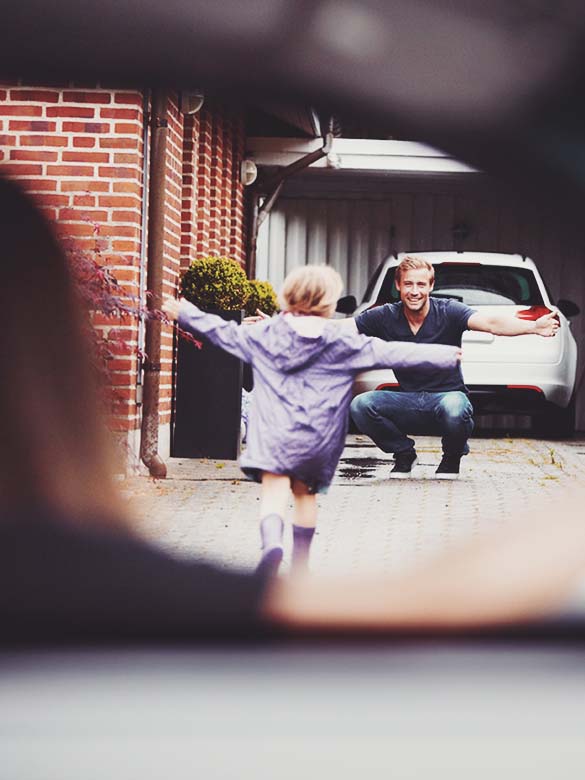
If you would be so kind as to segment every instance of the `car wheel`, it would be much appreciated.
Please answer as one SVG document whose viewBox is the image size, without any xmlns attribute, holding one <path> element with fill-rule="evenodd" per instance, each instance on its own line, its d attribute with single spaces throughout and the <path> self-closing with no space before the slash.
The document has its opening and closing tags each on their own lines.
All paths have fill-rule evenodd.
<svg viewBox="0 0 585 780">
<path fill-rule="evenodd" d="M 533 431 L 538 435 L 549 438 L 570 438 L 575 433 L 575 397 L 573 397 L 566 408 L 562 408 L 552 404 L 548 404 L 545 410 L 541 413 L 533 418 Z"/>
</svg>

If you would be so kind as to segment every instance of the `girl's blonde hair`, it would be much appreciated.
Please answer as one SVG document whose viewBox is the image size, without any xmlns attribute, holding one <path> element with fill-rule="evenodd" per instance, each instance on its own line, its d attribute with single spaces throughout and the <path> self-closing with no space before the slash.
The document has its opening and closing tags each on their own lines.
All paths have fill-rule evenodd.
<svg viewBox="0 0 585 780">
<path fill-rule="evenodd" d="M 282 309 L 297 314 L 321 316 L 331 316 L 334 312 L 337 301 L 343 289 L 343 282 L 338 272 L 329 266 L 321 265 L 307 265 L 296 268 L 287 275 L 279 296 L 280 305 Z"/>
</svg>

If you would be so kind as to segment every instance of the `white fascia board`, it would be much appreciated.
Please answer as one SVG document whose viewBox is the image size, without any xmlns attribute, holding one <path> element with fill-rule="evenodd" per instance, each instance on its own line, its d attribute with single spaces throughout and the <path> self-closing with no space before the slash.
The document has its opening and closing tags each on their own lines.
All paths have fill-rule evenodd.
<svg viewBox="0 0 585 780">
<path fill-rule="evenodd" d="M 340 138 L 333 141 L 331 153 L 339 158 L 340 168 L 344 170 L 415 172 L 477 173 L 477 170 L 454 159 L 443 152 L 427 145 L 414 142 L 354 139 Z M 251 138 L 247 140 L 247 153 L 259 166 L 285 166 L 322 147 L 322 139 Z M 324 158 L 312 164 L 313 168 L 328 168 L 328 159 Z"/>
<path fill-rule="evenodd" d="M 476 171 L 454 159 L 446 157 L 432 156 L 428 157 L 420 156 L 399 156 L 355 155 L 341 154 L 334 151 L 340 158 L 340 169 L 347 170 L 420 172 L 450 172 L 471 173 Z"/>
<path fill-rule="evenodd" d="M 354 139 L 341 138 L 333 140 L 336 153 L 357 156 L 397 156 L 402 157 L 406 156 L 437 157 L 449 157 L 445 153 L 433 147 L 418 142 L 387 140 Z"/>
<path fill-rule="evenodd" d="M 283 154 L 295 153 L 298 157 L 322 147 L 323 143 L 323 138 L 306 139 L 263 137 L 250 137 L 246 139 L 246 153 L 259 155 L 265 153 L 285 153 Z"/>
</svg>

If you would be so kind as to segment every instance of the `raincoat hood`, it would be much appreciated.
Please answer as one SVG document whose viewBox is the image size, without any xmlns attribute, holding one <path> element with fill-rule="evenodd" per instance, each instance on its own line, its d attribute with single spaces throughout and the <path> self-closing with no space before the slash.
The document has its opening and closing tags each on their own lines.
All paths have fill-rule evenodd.
<svg viewBox="0 0 585 780">
<path fill-rule="evenodd" d="M 291 373 L 307 367 L 319 359 L 325 351 L 331 348 L 333 341 L 337 341 L 339 335 L 332 328 L 331 323 L 326 323 L 321 335 L 314 337 L 305 336 L 297 332 L 287 320 L 283 313 L 265 323 L 263 328 L 258 328 L 257 346 L 260 351 L 270 358 L 278 370 L 287 373 Z"/>
</svg>

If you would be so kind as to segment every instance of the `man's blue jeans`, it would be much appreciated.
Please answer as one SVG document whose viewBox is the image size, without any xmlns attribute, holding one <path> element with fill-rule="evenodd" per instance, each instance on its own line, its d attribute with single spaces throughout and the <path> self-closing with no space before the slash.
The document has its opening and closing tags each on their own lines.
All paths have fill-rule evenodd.
<svg viewBox="0 0 585 780">
<path fill-rule="evenodd" d="M 381 390 L 363 393 L 353 399 L 350 410 L 353 421 L 361 432 L 370 436 L 379 448 L 386 452 L 400 453 L 414 450 L 415 442 L 406 434 L 440 435 L 442 439 L 443 454 L 450 456 L 460 456 L 469 453 L 467 441 L 473 430 L 473 408 L 466 394 L 458 391 L 444 392 L 397 392 Z"/>
</svg>

